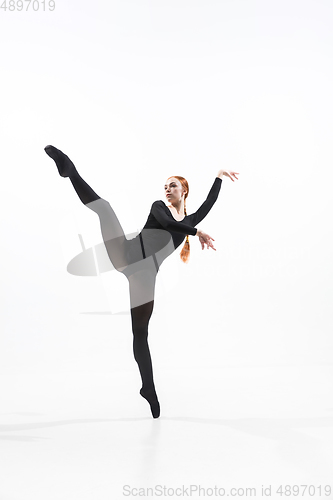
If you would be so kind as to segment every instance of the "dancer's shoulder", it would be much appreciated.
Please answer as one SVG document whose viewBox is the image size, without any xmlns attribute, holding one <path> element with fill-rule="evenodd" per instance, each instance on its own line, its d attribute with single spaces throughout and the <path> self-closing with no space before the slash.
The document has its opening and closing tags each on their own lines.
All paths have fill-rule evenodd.
<svg viewBox="0 0 333 500">
<path fill-rule="evenodd" d="M 152 208 L 156 206 L 161 206 L 166 207 L 165 203 L 161 200 L 157 200 L 152 203 Z"/>
</svg>

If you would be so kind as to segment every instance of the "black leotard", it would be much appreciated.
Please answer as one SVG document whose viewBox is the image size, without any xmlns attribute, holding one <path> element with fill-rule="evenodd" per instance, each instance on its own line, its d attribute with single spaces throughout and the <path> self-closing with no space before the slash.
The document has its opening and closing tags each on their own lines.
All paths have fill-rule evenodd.
<svg viewBox="0 0 333 500">
<path fill-rule="evenodd" d="M 152 205 L 146 223 L 138 236 L 134 240 L 130 240 L 132 244 L 128 257 L 130 262 L 134 262 L 152 256 L 155 262 L 156 272 L 163 260 L 175 250 L 184 240 L 186 235 L 196 235 L 197 231 L 195 226 L 201 222 L 209 212 L 216 201 L 220 191 L 222 182 L 222 178 L 216 177 L 206 199 L 196 212 L 186 216 L 180 221 L 175 220 L 170 210 L 162 200 L 155 201 Z M 140 240 L 140 258 L 138 258 L 138 246 L 134 243 L 137 238 Z"/>
</svg>

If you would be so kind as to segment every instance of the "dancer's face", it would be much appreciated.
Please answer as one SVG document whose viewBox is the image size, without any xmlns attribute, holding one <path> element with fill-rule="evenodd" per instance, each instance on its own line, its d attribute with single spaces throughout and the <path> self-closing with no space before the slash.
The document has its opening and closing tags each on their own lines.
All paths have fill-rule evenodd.
<svg viewBox="0 0 333 500">
<path fill-rule="evenodd" d="M 185 194 L 185 190 L 183 189 L 181 184 L 179 180 L 175 178 L 171 177 L 171 178 L 167 180 L 164 187 L 167 200 L 171 203 L 175 202 L 179 202 L 181 199 Z"/>
</svg>

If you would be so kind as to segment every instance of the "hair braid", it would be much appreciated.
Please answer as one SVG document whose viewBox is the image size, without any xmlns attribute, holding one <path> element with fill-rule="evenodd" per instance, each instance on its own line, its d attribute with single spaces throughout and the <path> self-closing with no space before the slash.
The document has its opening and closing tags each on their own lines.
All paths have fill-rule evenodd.
<svg viewBox="0 0 333 500">
<path fill-rule="evenodd" d="M 181 251 L 180 256 L 181 260 L 185 263 L 187 263 L 188 259 L 189 259 L 190 253 L 189 234 L 188 236 L 187 234 L 185 243 Z M 178 176 L 171 176 L 179 180 L 186 193 L 184 197 L 184 210 L 185 216 L 187 215 L 186 206 L 186 199 L 189 193 L 189 186 L 187 181 L 184 177 Z M 170 179 L 171 177 L 167 178 Z"/>
<path fill-rule="evenodd" d="M 190 255 L 190 250 L 189 235 L 186 235 L 186 240 L 184 245 L 180 254 L 180 257 L 184 263 L 187 263 Z M 187 215 L 186 206 L 186 198 L 185 196 L 184 203 L 184 210 L 185 216 Z"/>
</svg>

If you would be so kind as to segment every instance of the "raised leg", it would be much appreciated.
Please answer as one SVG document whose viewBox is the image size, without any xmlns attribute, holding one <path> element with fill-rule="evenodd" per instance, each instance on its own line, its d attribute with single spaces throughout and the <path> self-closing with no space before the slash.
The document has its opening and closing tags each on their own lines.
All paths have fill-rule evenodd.
<svg viewBox="0 0 333 500">
<path fill-rule="evenodd" d="M 127 256 L 127 249 L 129 244 L 129 240 L 127 240 L 121 225 L 116 215 L 109 202 L 101 198 L 86 204 L 87 207 L 95 212 L 99 217 L 103 239 L 108 255 L 113 265 L 118 271 L 122 272 L 129 264 Z"/>
<path fill-rule="evenodd" d="M 122 271 L 127 267 L 129 263 L 127 259 L 127 245 L 128 243 L 121 225 L 109 202 L 102 198 L 82 179 L 72 161 L 62 151 L 50 145 L 45 147 L 45 151 L 56 163 L 59 173 L 63 177 L 69 177 L 72 184 L 82 203 L 95 212 L 99 217 L 103 239 L 109 257 L 113 265 L 118 271 Z"/>
</svg>

